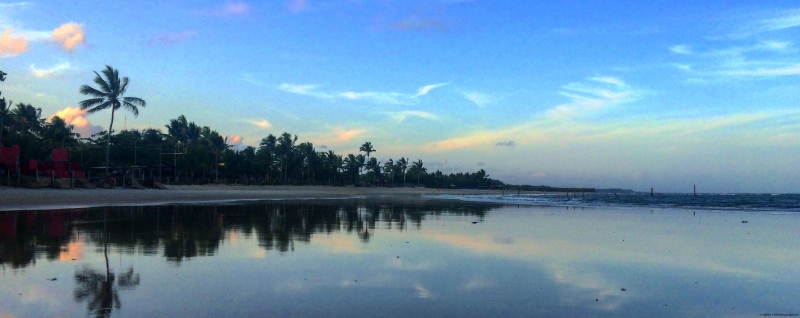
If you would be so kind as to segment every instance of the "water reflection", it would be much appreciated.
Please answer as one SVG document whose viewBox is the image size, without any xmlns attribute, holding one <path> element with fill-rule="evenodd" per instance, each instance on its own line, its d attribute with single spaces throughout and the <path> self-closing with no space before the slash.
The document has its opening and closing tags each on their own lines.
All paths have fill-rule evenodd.
<svg viewBox="0 0 800 318">
<path fill-rule="evenodd" d="M 0 315 L 29 316 L 119 316 L 373 316 L 396 317 L 419 316 L 627 316 L 631 317 L 716 316 L 756 316 L 762 312 L 793 313 L 793 292 L 800 287 L 797 247 L 800 242 L 798 215 L 687 212 L 674 210 L 591 209 L 581 210 L 539 207 L 523 207 L 413 198 L 383 201 L 379 199 L 251 202 L 214 205 L 179 205 L 144 207 L 121 207 L 0 213 Z"/>
<path fill-rule="evenodd" d="M 365 244 L 373 238 L 377 226 L 400 231 L 407 230 L 409 225 L 419 229 L 426 216 L 455 215 L 473 216 L 480 221 L 492 209 L 501 206 L 492 204 L 460 204 L 456 202 L 435 202 L 416 200 L 389 202 L 377 200 L 343 202 L 338 201 L 252 203 L 244 204 L 123 207 L 110 207 L 40 211 L 22 211 L 0 212 L 0 266 L 10 266 L 13 270 L 35 265 L 37 258 L 56 260 L 75 252 L 77 242 L 83 242 L 124 254 L 155 255 L 161 254 L 167 261 L 179 264 L 187 259 L 215 255 L 229 232 L 256 236 L 260 246 L 267 251 L 292 252 L 296 243 L 310 243 L 313 235 L 340 232 L 356 235 Z"/>
</svg>

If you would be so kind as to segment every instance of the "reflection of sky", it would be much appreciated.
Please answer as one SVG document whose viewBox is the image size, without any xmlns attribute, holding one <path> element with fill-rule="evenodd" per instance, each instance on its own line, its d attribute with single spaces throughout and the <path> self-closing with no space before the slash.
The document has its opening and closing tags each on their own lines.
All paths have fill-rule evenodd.
<svg viewBox="0 0 800 318">
<path fill-rule="evenodd" d="M 794 215 L 692 212 L 661 210 L 569 210 L 560 208 L 511 207 L 490 211 L 483 220 L 466 216 L 426 216 L 421 226 L 388 229 L 379 222 L 366 243 L 355 232 L 337 231 L 314 234 L 309 242 L 294 241 L 293 252 L 278 252 L 260 247 L 255 234 L 232 230 L 225 233 L 225 239 L 214 256 L 186 259 L 177 266 L 160 255 L 146 256 L 109 252 L 111 270 L 119 273 L 131 266 L 141 275 L 141 283 L 136 289 L 120 291 L 121 316 L 385 316 L 530 316 L 756 316 L 761 313 L 796 313 L 794 292 L 800 285 L 800 268 L 798 217 Z M 15 316 L 84 316 L 86 307 L 72 300 L 74 269 L 86 264 L 100 270 L 104 265 L 102 249 L 83 241 L 70 242 L 58 260 L 42 261 L 22 270 L 0 270 L 0 313 Z M 71 262 L 71 255 L 84 255 Z"/>
</svg>

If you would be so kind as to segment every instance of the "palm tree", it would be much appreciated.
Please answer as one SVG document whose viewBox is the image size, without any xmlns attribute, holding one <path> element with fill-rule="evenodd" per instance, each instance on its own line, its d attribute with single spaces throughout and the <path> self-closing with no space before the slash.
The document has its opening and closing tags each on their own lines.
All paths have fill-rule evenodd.
<svg viewBox="0 0 800 318">
<path fill-rule="evenodd" d="M 374 158 L 370 158 L 366 165 L 366 167 L 368 171 L 368 173 L 371 172 L 373 173 L 373 182 L 375 182 L 377 178 L 381 171 L 380 162 L 378 162 L 376 158 L 372 157 Z"/>
<path fill-rule="evenodd" d="M 418 161 L 413 163 L 412 166 L 412 167 L 416 172 L 418 180 L 417 185 L 419 185 L 419 183 L 420 175 L 426 172 L 428 170 L 427 169 L 423 167 L 423 163 L 421 159 L 418 159 Z"/>
<path fill-rule="evenodd" d="M 88 113 L 95 113 L 110 108 L 111 110 L 111 119 L 108 132 L 108 138 L 106 142 L 106 159 L 105 165 L 106 175 L 109 174 L 110 137 L 113 132 L 113 124 L 115 111 L 123 107 L 132 112 L 136 118 L 139 113 L 137 106 L 145 107 L 147 103 L 143 99 L 135 97 L 123 97 L 126 91 L 129 81 L 128 77 L 125 77 L 120 80 L 118 71 L 107 65 L 102 72 L 105 76 L 105 80 L 99 73 L 95 72 L 96 76 L 94 81 L 100 88 L 99 90 L 87 85 L 80 86 L 80 94 L 87 95 L 94 97 L 80 102 L 79 105 L 84 111 L 88 109 Z"/>
<path fill-rule="evenodd" d="M 393 186 L 394 173 L 395 169 L 394 163 L 392 159 L 389 159 L 384 165 L 384 172 L 388 174 L 390 179 L 390 186 L 394 187 Z"/>
<path fill-rule="evenodd" d="M 406 175 L 406 171 L 408 167 L 408 162 L 406 158 L 402 157 L 397 161 L 396 165 L 399 170 L 403 172 L 403 187 L 405 187 L 406 180 L 405 179 Z"/>
<path fill-rule="evenodd" d="M 54 116 L 49 123 L 45 125 L 42 129 L 41 135 L 44 142 L 49 144 L 51 149 L 60 145 L 60 147 L 73 146 L 78 143 L 79 134 L 73 132 L 73 125 L 69 125 L 61 118 L 57 116 Z"/>
<path fill-rule="evenodd" d="M 360 146 L 359 151 L 361 152 L 365 152 L 366 154 L 367 159 L 368 161 L 371 153 L 376 151 L 371 143 L 372 142 L 365 142 L 364 144 Z"/>
<path fill-rule="evenodd" d="M 40 118 L 42 112 L 42 108 L 36 108 L 29 104 L 20 103 L 11 111 L 11 115 L 18 134 L 27 135 L 37 135 L 41 130 L 44 120 Z"/>
</svg>

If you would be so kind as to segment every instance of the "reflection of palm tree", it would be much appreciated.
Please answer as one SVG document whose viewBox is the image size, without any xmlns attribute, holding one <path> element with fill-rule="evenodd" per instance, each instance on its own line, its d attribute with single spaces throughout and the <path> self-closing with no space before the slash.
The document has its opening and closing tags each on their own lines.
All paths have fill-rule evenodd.
<svg viewBox="0 0 800 318">
<path fill-rule="evenodd" d="M 114 308 L 119 309 L 121 305 L 118 291 L 113 284 L 116 280 L 118 286 L 123 289 L 132 289 L 140 283 L 139 274 L 135 274 L 132 267 L 117 280 L 114 273 L 110 271 L 108 254 L 107 233 L 107 210 L 104 214 L 103 233 L 103 245 L 105 260 L 105 275 L 88 267 L 83 268 L 75 274 L 76 286 L 74 293 L 74 298 L 76 302 L 82 302 L 88 299 L 87 309 L 97 317 L 110 317 Z"/>
</svg>

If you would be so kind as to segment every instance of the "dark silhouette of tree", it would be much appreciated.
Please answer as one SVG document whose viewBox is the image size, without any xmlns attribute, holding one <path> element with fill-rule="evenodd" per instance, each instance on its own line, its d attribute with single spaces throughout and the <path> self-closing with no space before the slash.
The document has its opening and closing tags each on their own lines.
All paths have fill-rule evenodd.
<svg viewBox="0 0 800 318">
<path fill-rule="evenodd" d="M 88 111 L 88 113 L 94 113 L 111 108 L 111 119 L 108 131 L 109 137 L 113 132 L 114 113 L 120 108 L 124 108 L 132 112 L 136 118 L 139 113 L 138 106 L 145 107 L 146 103 L 145 100 L 135 97 L 124 97 L 129 81 L 128 77 L 124 77 L 120 80 L 118 71 L 107 65 L 103 72 L 104 78 L 95 71 L 96 76 L 94 81 L 101 89 L 96 89 L 90 86 L 86 85 L 81 86 L 80 91 L 81 94 L 95 97 L 79 102 L 80 108 Z M 105 170 L 107 176 L 109 171 L 110 138 L 108 138 L 106 144 L 106 155 Z"/>
</svg>

